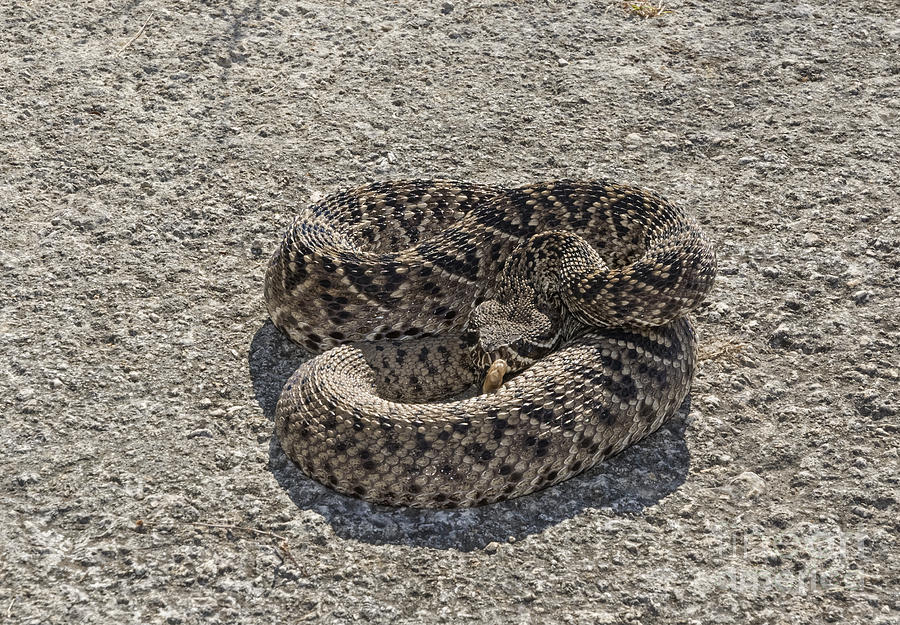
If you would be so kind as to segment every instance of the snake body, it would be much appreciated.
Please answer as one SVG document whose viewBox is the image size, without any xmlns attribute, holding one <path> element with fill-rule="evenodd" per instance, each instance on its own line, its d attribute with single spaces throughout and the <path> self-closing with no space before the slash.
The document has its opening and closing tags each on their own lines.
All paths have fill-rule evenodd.
<svg viewBox="0 0 900 625">
<path fill-rule="evenodd" d="M 695 366 L 697 342 L 688 314 L 702 302 L 715 278 L 715 255 L 697 226 L 682 210 L 652 192 L 607 181 L 558 181 L 508 188 L 441 180 L 380 182 L 328 197 L 298 213 L 268 265 L 264 295 L 273 324 L 317 356 L 303 363 L 285 385 L 276 409 L 276 430 L 284 451 L 308 476 L 340 492 L 381 504 L 438 507 L 481 505 L 526 494 L 572 477 L 653 432 L 674 414 L 689 390 Z M 503 360 L 511 374 L 495 393 L 473 394 L 471 390 L 491 365 Z"/>
</svg>

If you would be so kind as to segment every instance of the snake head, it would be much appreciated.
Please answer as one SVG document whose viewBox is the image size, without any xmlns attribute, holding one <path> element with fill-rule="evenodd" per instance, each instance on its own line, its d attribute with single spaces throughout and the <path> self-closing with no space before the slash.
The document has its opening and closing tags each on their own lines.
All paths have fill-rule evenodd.
<svg viewBox="0 0 900 625">
<path fill-rule="evenodd" d="M 558 347 L 562 339 L 564 312 L 561 308 L 539 300 L 530 286 L 522 285 L 515 296 L 508 299 L 490 299 L 479 304 L 469 317 L 469 329 L 475 332 L 477 337 L 472 357 L 479 368 L 488 369 L 497 359 L 506 361 L 509 372 L 514 373 L 525 369 Z"/>
</svg>

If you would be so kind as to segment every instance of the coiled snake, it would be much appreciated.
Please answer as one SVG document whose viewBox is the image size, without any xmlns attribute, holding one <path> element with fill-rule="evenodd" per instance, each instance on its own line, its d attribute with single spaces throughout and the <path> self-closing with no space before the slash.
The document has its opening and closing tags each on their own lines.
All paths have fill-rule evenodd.
<svg viewBox="0 0 900 625">
<path fill-rule="evenodd" d="M 338 491 L 380 504 L 437 507 L 481 505 L 526 494 L 570 478 L 653 432 L 675 413 L 689 390 L 696 362 L 696 338 L 688 316 L 710 290 L 717 270 L 714 253 L 692 220 L 662 197 L 648 191 L 606 181 L 557 181 L 506 189 L 441 179 L 376 183 L 330 196 L 299 213 L 269 263 L 264 294 L 272 322 L 298 344 L 319 355 L 303 363 L 285 385 L 276 410 L 276 430 L 285 453 L 310 477 Z M 483 392 L 471 392 L 483 380 Z"/>
</svg>

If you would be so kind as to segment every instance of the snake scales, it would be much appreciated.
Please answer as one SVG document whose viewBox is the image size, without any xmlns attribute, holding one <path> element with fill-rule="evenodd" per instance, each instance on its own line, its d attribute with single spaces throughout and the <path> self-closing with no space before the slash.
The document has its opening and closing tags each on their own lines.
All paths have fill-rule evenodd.
<svg viewBox="0 0 900 625">
<path fill-rule="evenodd" d="M 678 208 L 649 191 L 605 181 L 557 181 L 506 189 L 440 179 L 376 183 L 330 196 L 299 213 L 268 264 L 264 295 L 273 324 L 317 356 L 303 363 L 285 385 L 276 410 L 276 430 L 285 453 L 311 478 L 340 492 L 381 504 L 440 507 L 480 505 L 523 495 L 572 477 L 655 431 L 677 410 L 690 388 L 696 361 L 696 338 L 688 316 L 712 287 L 716 268 L 714 253 L 694 222 Z M 494 392 L 472 393 L 472 389 L 487 373 L 492 382 Z"/>
</svg>

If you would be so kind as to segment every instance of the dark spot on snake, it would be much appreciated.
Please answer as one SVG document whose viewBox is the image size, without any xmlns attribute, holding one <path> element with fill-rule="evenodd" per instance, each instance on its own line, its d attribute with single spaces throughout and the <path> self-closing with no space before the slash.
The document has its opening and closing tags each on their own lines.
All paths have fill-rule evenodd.
<svg viewBox="0 0 900 625">
<path fill-rule="evenodd" d="M 494 458 L 494 452 L 490 450 L 484 450 L 481 454 L 479 458 L 480 462 L 488 462 Z"/>
<path fill-rule="evenodd" d="M 521 480 L 523 476 L 522 472 L 514 472 L 509 475 L 508 481 L 511 482 L 515 483 L 521 481 Z"/>
<path fill-rule="evenodd" d="M 487 497 L 481 496 L 474 504 L 478 506 L 485 505 L 490 501 Z"/>
<path fill-rule="evenodd" d="M 510 484 L 503 489 L 503 493 L 509 495 L 507 494 L 511 494 L 514 490 L 515 488 L 515 484 Z"/>
<path fill-rule="evenodd" d="M 336 302 L 341 305 L 345 305 L 349 302 L 347 298 L 343 296 L 338 296 L 340 297 L 335 298 L 335 302 Z"/>
<path fill-rule="evenodd" d="M 343 333 L 336 331 L 329 333 L 330 337 L 336 340 L 343 340 L 345 339 L 345 335 Z"/>
<path fill-rule="evenodd" d="M 338 453 L 343 452 L 347 450 L 349 446 L 349 444 L 345 441 L 340 441 L 335 443 L 334 447 L 335 451 L 340 452 Z"/>
<path fill-rule="evenodd" d="M 365 460 L 370 458 L 371 456 L 371 452 L 367 449 L 363 449 L 359 452 L 358 456 L 359 454 L 360 459 Z"/>
<path fill-rule="evenodd" d="M 583 462 L 575 460 L 577 461 L 572 462 L 570 466 L 569 467 L 570 471 L 575 472 L 580 471 Z"/>
<path fill-rule="evenodd" d="M 436 503 L 440 503 L 445 502 L 447 498 L 445 494 L 438 493 L 433 497 L 433 501 Z"/>
<path fill-rule="evenodd" d="M 615 416 L 606 406 L 602 406 L 597 407 L 596 412 L 599 421 L 609 426 L 613 425 L 616 420 Z"/>
<path fill-rule="evenodd" d="M 497 472 L 501 475 L 509 475 L 512 471 L 512 466 L 508 464 L 505 464 L 500 466 Z"/>
<path fill-rule="evenodd" d="M 409 492 L 413 493 L 414 494 L 418 494 L 421 490 L 420 486 L 414 483 L 410 483 L 408 487 Z"/>
<path fill-rule="evenodd" d="M 602 456 L 605 457 L 609 456 L 612 452 L 613 451 L 613 447 L 614 446 L 610 445 L 603 450 Z"/>
<path fill-rule="evenodd" d="M 372 460 L 367 460 L 363 462 L 362 466 L 364 470 L 370 471 L 374 470 L 376 467 L 376 463 Z"/>
<path fill-rule="evenodd" d="M 588 450 L 591 455 L 596 454 L 600 447 L 600 443 L 594 443 Z"/>
<path fill-rule="evenodd" d="M 337 424 L 337 419 L 332 416 L 322 422 L 323 427 L 327 430 L 332 430 L 336 428 Z"/>
<path fill-rule="evenodd" d="M 353 488 L 353 492 L 360 496 L 364 496 L 367 492 L 365 488 L 361 485 L 358 485 Z"/>
<path fill-rule="evenodd" d="M 412 327 L 412 328 L 405 329 L 404 334 L 408 336 L 414 336 L 420 334 L 422 330 L 420 328 Z"/>
<path fill-rule="evenodd" d="M 319 285 L 323 288 L 327 289 L 331 287 L 332 285 L 331 281 L 326 279 L 321 279 L 323 280 L 319 280 Z"/>
<path fill-rule="evenodd" d="M 461 421 L 454 424 L 453 426 L 454 432 L 464 435 L 468 432 L 471 426 L 469 422 L 465 421 Z"/>
<path fill-rule="evenodd" d="M 450 432 L 446 430 L 442 430 L 438 435 L 438 439 L 442 441 L 446 441 L 450 439 L 451 435 L 451 433 Z"/>
<path fill-rule="evenodd" d="M 401 332 L 396 330 L 392 330 L 392 331 L 387 332 L 385 336 L 389 339 L 396 339 L 400 337 L 401 336 Z"/>
<path fill-rule="evenodd" d="M 444 314 L 444 318 L 448 320 L 450 320 L 456 317 L 457 313 L 457 311 L 450 310 Z"/>
<path fill-rule="evenodd" d="M 432 444 L 426 439 L 424 433 L 416 432 L 416 440 L 417 448 L 423 451 L 426 451 L 432 448 Z"/>
<path fill-rule="evenodd" d="M 439 472 L 444 475 L 453 475 L 455 472 L 454 468 L 450 465 L 448 464 L 444 464 L 439 468 Z"/>
<path fill-rule="evenodd" d="M 547 481 L 551 481 L 555 480 L 558 476 L 558 471 L 553 470 L 553 471 L 548 472 L 545 476 L 545 480 Z"/>
<path fill-rule="evenodd" d="M 400 443 L 395 440 L 391 439 L 384 443 L 385 448 L 389 453 L 394 454 L 399 451 L 402 447 Z"/>
<path fill-rule="evenodd" d="M 533 436 L 530 436 L 525 439 L 525 445 L 529 447 L 534 446 L 537 442 L 537 438 Z"/>
<path fill-rule="evenodd" d="M 322 292 L 320 295 L 321 299 L 327 302 L 331 302 L 333 299 L 332 295 L 326 292 Z"/>
<path fill-rule="evenodd" d="M 332 485 L 336 485 L 338 481 L 335 475 L 334 474 L 330 474 L 329 476 L 328 474 L 327 481 Z"/>
<path fill-rule="evenodd" d="M 583 437 L 579 442 L 579 446 L 582 448 L 587 448 L 591 445 L 593 441 L 592 439 L 588 437 Z"/>
<path fill-rule="evenodd" d="M 623 376 L 621 381 L 613 383 L 610 388 L 610 389 L 619 399 L 627 401 L 634 399 L 637 395 L 637 390 L 633 379 L 629 376 Z"/>
</svg>

